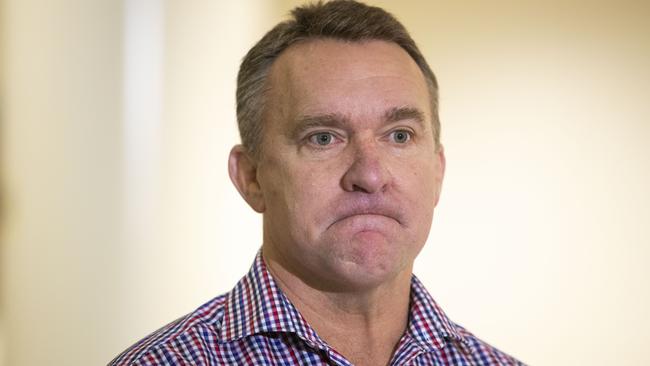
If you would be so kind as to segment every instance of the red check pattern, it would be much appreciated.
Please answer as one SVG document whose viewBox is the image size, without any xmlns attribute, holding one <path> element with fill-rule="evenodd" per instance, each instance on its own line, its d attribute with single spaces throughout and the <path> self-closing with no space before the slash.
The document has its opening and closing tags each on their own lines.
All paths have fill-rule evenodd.
<svg viewBox="0 0 650 366">
<path fill-rule="evenodd" d="M 172 365 L 353 365 L 320 338 L 281 291 L 268 271 L 259 252 L 249 273 L 228 293 L 215 298 L 192 313 L 169 324 L 143 339 L 111 361 L 109 365 L 130 365 L 147 366 Z M 463 328 L 451 322 L 435 302 L 418 279 L 413 275 L 411 287 L 411 306 L 408 326 L 396 349 L 390 365 L 459 365 L 463 366 L 522 365 L 524 364 L 482 341 Z"/>
</svg>

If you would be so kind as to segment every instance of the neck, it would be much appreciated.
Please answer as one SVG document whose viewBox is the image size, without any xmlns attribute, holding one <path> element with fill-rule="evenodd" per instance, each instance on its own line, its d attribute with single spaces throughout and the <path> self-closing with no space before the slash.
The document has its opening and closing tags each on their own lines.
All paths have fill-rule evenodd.
<svg viewBox="0 0 650 366">
<path fill-rule="evenodd" d="M 411 267 L 407 268 L 392 279 L 383 283 L 379 286 L 358 291 L 332 292 L 314 288 L 286 269 L 278 262 L 264 255 L 264 258 L 268 268 L 281 289 L 321 338 L 355 365 L 388 365 L 396 346 L 404 332 L 408 322 L 410 291 Z"/>
</svg>

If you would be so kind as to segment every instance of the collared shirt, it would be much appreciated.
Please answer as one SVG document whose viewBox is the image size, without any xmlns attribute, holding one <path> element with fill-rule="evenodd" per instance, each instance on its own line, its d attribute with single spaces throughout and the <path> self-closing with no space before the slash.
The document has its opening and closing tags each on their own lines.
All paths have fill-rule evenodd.
<svg viewBox="0 0 650 366">
<path fill-rule="evenodd" d="M 322 340 L 280 289 L 266 267 L 260 250 L 250 271 L 230 292 L 215 298 L 192 313 L 169 324 L 140 341 L 113 360 L 109 365 L 337 365 L 353 365 L 347 359 Z M 510 365 L 523 365 L 522 363 L 482 341 L 463 328 L 451 322 L 435 302 L 418 279 L 413 275 L 411 285 L 410 313 L 407 328 L 397 346 L 390 365 L 470 365 L 475 366 Z"/>
</svg>

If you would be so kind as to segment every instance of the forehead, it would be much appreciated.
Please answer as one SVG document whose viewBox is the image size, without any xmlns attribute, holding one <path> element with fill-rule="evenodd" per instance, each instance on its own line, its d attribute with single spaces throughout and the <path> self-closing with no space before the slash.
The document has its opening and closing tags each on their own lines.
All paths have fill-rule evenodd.
<svg viewBox="0 0 650 366">
<path fill-rule="evenodd" d="M 390 108 L 407 106 L 422 109 L 425 113 L 426 117 L 430 117 L 429 96 L 426 82 L 422 73 L 413 59 L 400 47 L 394 43 L 382 41 L 347 42 L 327 39 L 305 41 L 291 46 L 281 54 L 271 68 L 269 75 L 267 92 L 268 112 L 276 117 L 289 118 L 299 114 L 340 113 L 345 115 L 356 114 L 383 114 Z"/>
</svg>

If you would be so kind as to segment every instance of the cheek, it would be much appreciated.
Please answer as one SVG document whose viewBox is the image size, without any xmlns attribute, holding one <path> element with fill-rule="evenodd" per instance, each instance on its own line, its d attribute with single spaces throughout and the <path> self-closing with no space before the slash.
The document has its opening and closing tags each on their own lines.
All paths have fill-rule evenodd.
<svg viewBox="0 0 650 366">
<path fill-rule="evenodd" d="M 410 166 L 408 172 L 403 172 L 405 178 L 402 187 L 403 193 L 408 196 L 408 202 L 414 209 L 414 215 L 413 219 L 417 221 L 417 225 L 423 225 L 427 228 L 432 218 L 433 210 L 435 205 L 438 188 L 437 167 L 430 162 L 420 162 Z"/>
<path fill-rule="evenodd" d="M 331 181 L 327 180 L 320 171 L 309 170 L 297 170 L 291 185 L 285 188 L 288 192 L 292 192 L 293 198 L 292 204 L 293 212 L 304 224 L 311 225 L 315 224 L 319 219 L 319 214 L 323 214 L 324 209 L 333 198 Z"/>
<path fill-rule="evenodd" d="M 268 214 L 274 216 L 273 220 L 277 222 L 282 221 L 281 229 L 290 232 L 292 236 L 305 238 L 316 235 L 315 231 L 320 221 L 319 214 L 323 214 L 324 208 L 331 198 L 327 193 L 326 184 L 318 169 L 303 169 L 286 164 L 271 166 L 275 178 L 266 193 L 267 199 Z"/>
</svg>

